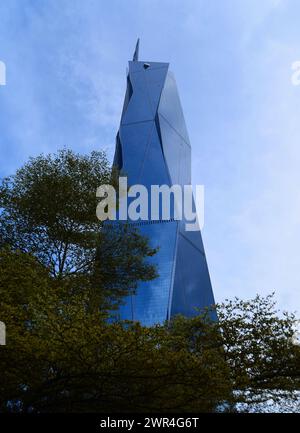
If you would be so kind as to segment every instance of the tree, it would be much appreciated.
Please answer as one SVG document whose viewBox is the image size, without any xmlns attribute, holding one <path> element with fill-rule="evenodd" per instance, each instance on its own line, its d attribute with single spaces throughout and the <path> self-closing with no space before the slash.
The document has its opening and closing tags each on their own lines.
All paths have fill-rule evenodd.
<svg viewBox="0 0 300 433">
<path fill-rule="evenodd" d="M 146 328 L 135 322 L 110 321 L 113 311 L 127 294 L 134 291 L 138 281 L 155 278 L 155 269 L 146 261 L 156 250 L 149 247 L 147 240 L 128 225 L 117 225 L 103 228 L 95 218 L 96 199 L 95 191 L 98 184 L 113 180 L 104 154 L 93 153 L 90 157 L 82 157 L 69 151 L 60 151 L 58 155 L 34 158 L 13 176 L 3 180 L 0 189 L 0 320 L 6 324 L 8 345 L 0 347 L 0 412 L 95 412 L 120 411 L 167 412 L 205 412 L 237 410 L 237 404 L 244 410 L 270 399 L 293 398 L 300 385 L 300 347 L 295 341 L 296 315 L 276 312 L 273 296 L 259 297 L 249 301 L 235 299 L 216 306 L 219 321 L 211 321 L 210 311 L 201 312 L 193 318 L 177 317 L 163 325 Z"/>
<path fill-rule="evenodd" d="M 196 354 L 203 346 L 220 347 L 227 367 L 231 385 L 232 393 L 226 400 L 225 410 L 262 411 L 267 402 L 279 403 L 283 406 L 294 401 L 299 406 L 300 376 L 300 346 L 295 339 L 298 321 L 295 314 L 277 311 L 273 294 L 263 297 L 258 295 L 253 299 L 247 301 L 236 298 L 224 302 L 215 306 L 219 320 L 213 323 L 209 319 L 209 310 L 205 313 L 192 318 L 176 317 L 172 325 L 172 332 L 179 333 L 189 341 L 191 351 Z M 289 408 L 293 410 L 293 403 Z"/>
<path fill-rule="evenodd" d="M 99 185 L 110 183 L 117 186 L 117 173 L 111 171 L 107 158 L 103 152 L 93 152 L 88 156 L 81 156 L 69 150 L 62 150 L 52 155 L 43 155 L 33 158 L 13 175 L 2 180 L 0 187 L 0 249 L 9 246 L 12 250 L 30 253 L 49 270 L 51 276 L 57 280 L 65 279 L 65 287 L 70 289 L 70 295 L 76 290 L 92 290 L 94 294 L 93 306 L 100 302 L 107 308 L 116 308 L 125 295 L 134 291 L 139 280 L 145 281 L 156 277 L 156 270 L 146 259 L 156 253 L 156 249 L 150 247 L 146 238 L 142 237 L 137 230 L 126 225 L 116 225 L 109 229 L 103 229 L 103 225 L 96 219 L 96 190 Z"/>
<path fill-rule="evenodd" d="M 279 393 L 285 398 L 293 397 L 293 391 L 299 390 L 299 347 L 293 339 L 295 321 L 292 315 L 280 316 L 274 311 L 271 297 L 264 298 L 258 297 L 250 301 L 232 300 L 218 306 L 219 322 L 210 322 L 208 311 L 190 319 L 178 315 L 168 324 L 148 328 L 134 322 L 107 322 L 107 312 L 89 308 L 89 291 L 78 291 L 68 298 L 63 295 L 64 279 L 57 281 L 50 276 L 46 269 L 27 253 L 7 251 L 0 252 L 0 316 L 7 326 L 7 346 L 0 348 L 0 369 L 3 373 L 0 386 L 0 411 L 47 412 L 191 412 L 235 411 L 238 403 L 263 403 L 272 396 L 278 400 Z M 248 410 L 248 406 L 243 405 L 241 410 Z"/>
<path fill-rule="evenodd" d="M 0 369 L 2 373 L 0 388 L 0 411 L 44 412 L 171 411 L 198 411 L 209 412 L 229 397 L 231 389 L 226 363 L 219 347 L 204 343 L 201 350 L 191 351 L 186 336 L 181 332 L 170 332 L 168 326 L 143 327 L 139 323 L 123 322 L 108 323 L 105 313 L 98 309 L 89 309 L 89 292 L 78 292 L 66 300 L 60 286 L 64 281 L 56 282 L 34 258 L 26 253 L 3 251 L 0 255 L 0 316 L 7 326 L 7 345 L 0 350 Z"/>
<path fill-rule="evenodd" d="M 18 252 L 13 253 L 7 249 L 0 251 L 0 316 L 2 321 L 6 324 L 7 337 L 7 345 L 0 348 L 1 381 L 0 379 L 0 413 L 10 408 L 6 405 L 13 404 L 14 400 L 19 402 L 26 390 L 27 384 L 34 382 L 35 377 L 42 376 L 45 365 L 43 361 L 36 356 L 41 341 L 37 339 L 33 332 L 33 327 L 32 306 L 35 299 L 40 299 L 48 288 L 50 280 L 48 271 L 35 260 L 32 256 Z"/>
<path fill-rule="evenodd" d="M 280 402 L 284 405 L 286 401 L 297 400 L 299 409 L 300 373 L 300 345 L 295 339 L 299 322 L 294 313 L 282 312 L 277 311 L 274 293 L 265 297 L 257 295 L 254 299 L 245 301 L 237 298 L 223 303 L 218 307 L 219 325 L 226 362 L 230 369 L 231 379 L 235 393 L 234 398 L 234 403 L 242 403 L 243 410 L 262 410 L 267 401 Z"/>
</svg>

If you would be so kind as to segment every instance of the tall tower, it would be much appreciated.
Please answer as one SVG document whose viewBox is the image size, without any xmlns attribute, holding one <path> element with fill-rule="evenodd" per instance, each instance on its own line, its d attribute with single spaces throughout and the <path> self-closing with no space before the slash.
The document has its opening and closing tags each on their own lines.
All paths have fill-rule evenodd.
<svg viewBox="0 0 300 433">
<path fill-rule="evenodd" d="M 127 76 L 127 87 L 119 130 L 117 134 L 114 164 L 128 177 L 128 185 L 141 184 L 150 189 L 151 185 L 191 185 L 191 147 L 175 80 L 168 63 L 139 61 L 139 40 L 132 61 L 129 61 L 129 68 Z M 151 260 L 157 267 L 159 277 L 152 281 L 140 283 L 135 295 L 128 296 L 119 311 L 120 318 L 139 321 L 144 325 L 149 326 L 160 323 L 179 313 L 189 317 L 197 314 L 196 308 L 202 308 L 215 304 L 201 235 L 200 231 L 185 231 L 185 221 L 176 221 L 172 218 L 169 220 L 151 221 L 140 223 L 139 228 L 142 234 L 147 236 L 152 247 L 159 247 L 159 251 Z"/>
</svg>

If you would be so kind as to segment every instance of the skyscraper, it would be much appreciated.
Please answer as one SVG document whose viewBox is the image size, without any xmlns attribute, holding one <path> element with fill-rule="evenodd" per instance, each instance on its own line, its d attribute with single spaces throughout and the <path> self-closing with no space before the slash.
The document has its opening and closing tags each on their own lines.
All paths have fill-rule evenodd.
<svg viewBox="0 0 300 433">
<path fill-rule="evenodd" d="M 129 63 L 127 78 L 127 87 L 119 130 L 117 134 L 114 164 L 128 177 L 128 185 L 141 184 L 149 188 L 153 185 L 191 185 L 191 147 L 174 76 L 169 70 L 169 63 L 139 61 L 139 40 L 133 58 Z M 162 322 L 179 313 L 188 316 L 196 315 L 196 308 L 202 308 L 215 304 L 201 235 L 200 231 L 185 231 L 185 221 L 177 221 L 171 218 L 166 220 L 144 222 L 138 226 L 141 232 L 149 238 L 151 246 L 159 248 L 159 252 L 150 260 L 157 265 L 159 277 L 152 281 L 140 283 L 135 295 L 128 296 L 124 305 L 118 310 L 121 318 L 138 321 L 147 326 Z"/>
</svg>

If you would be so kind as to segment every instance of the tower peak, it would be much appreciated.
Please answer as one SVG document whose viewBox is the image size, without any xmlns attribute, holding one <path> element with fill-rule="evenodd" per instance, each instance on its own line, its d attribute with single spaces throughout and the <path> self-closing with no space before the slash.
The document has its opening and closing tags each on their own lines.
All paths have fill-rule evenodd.
<svg viewBox="0 0 300 433">
<path fill-rule="evenodd" d="M 140 39 L 138 38 L 136 43 L 135 50 L 133 56 L 133 61 L 138 61 L 139 55 L 139 45 Z"/>
</svg>

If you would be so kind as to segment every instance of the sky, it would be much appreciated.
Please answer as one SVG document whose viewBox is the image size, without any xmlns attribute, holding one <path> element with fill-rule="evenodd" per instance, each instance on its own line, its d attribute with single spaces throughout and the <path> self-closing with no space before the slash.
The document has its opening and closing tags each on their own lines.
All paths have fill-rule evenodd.
<svg viewBox="0 0 300 433">
<path fill-rule="evenodd" d="M 0 177 L 10 175 L 31 156 L 52 152 L 65 147 L 81 153 L 104 149 L 112 159 L 126 85 L 126 67 L 133 54 L 136 38 L 140 37 L 140 60 L 170 62 L 170 68 L 175 74 L 192 146 L 192 182 L 205 186 L 205 221 L 203 236 L 215 297 L 218 302 L 233 297 L 251 298 L 258 293 L 264 295 L 275 291 L 279 308 L 300 312 L 300 87 L 292 84 L 292 63 L 300 60 L 300 2 L 295 0 L 30 0 L 0 0 L 0 60 L 6 64 L 6 86 L 0 86 Z"/>
</svg>

